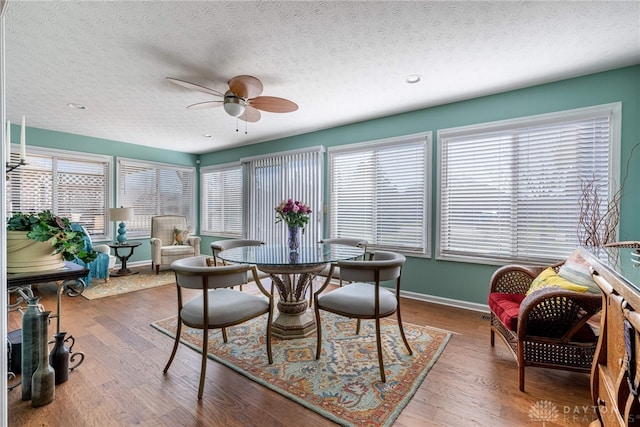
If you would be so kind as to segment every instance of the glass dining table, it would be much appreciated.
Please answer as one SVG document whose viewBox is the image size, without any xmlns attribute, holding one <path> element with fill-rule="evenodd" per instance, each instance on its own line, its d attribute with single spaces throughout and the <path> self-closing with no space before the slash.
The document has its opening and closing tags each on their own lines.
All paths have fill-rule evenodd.
<svg viewBox="0 0 640 427">
<path fill-rule="evenodd" d="M 316 326 L 314 315 L 309 306 L 306 295 L 318 273 L 322 272 L 328 264 L 338 261 L 355 259 L 363 255 L 365 249 L 356 247 L 337 244 L 319 244 L 309 246 L 302 246 L 296 251 L 290 251 L 288 247 L 283 245 L 267 245 L 238 247 L 222 251 L 218 256 L 227 262 L 254 264 L 260 270 L 270 275 L 274 287 L 278 290 L 279 298 L 277 305 L 279 312 L 272 324 L 272 334 L 283 339 L 303 338 L 315 332 Z M 330 274 L 325 280 L 331 280 Z"/>
</svg>

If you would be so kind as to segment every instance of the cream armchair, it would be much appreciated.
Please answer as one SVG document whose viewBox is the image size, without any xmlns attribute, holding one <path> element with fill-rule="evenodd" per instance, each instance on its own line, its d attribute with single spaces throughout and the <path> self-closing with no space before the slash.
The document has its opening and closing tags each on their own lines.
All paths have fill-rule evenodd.
<svg viewBox="0 0 640 427">
<path fill-rule="evenodd" d="M 176 240 L 176 230 L 184 232 L 188 230 L 187 221 L 184 216 L 168 215 L 156 216 L 151 218 L 151 253 L 152 269 L 154 268 L 157 275 L 162 265 L 170 265 L 173 261 L 181 259 L 200 255 L 200 246 L 201 238 L 198 236 L 187 236 L 184 233 L 177 237 L 186 237 L 180 244 L 180 239 Z"/>
</svg>

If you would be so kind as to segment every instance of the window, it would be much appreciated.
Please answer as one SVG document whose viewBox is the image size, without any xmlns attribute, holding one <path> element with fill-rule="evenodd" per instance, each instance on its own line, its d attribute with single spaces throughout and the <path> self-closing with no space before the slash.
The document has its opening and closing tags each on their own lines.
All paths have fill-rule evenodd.
<svg viewBox="0 0 640 427">
<path fill-rule="evenodd" d="M 286 226 L 281 223 L 276 224 L 275 208 L 282 200 L 290 198 L 306 203 L 312 210 L 309 222 L 301 235 L 301 245 L 315 244 L 321 238 L 322 222 L 323 166 L 323 147 L 316 147 L 308 149 L 246 159 L 242 159 L 247 189 L 245 202 L 246 210 L 244 221 L 246 238 L 261 240 L 266 243 L 279 244 L 286 242 L 287 230 Z"/>
<path fill-rule="evenodd" d="M 186 217 L 189 225 L 195 226 L 195 167 L 183 167 L 166 164 L 118 158 L 118 183 L 117 206 L 134 207 L 134 220 L 126 222 L 128 237 L 149 237 L 150 231 L 151 217 L 158 215 L 181 215 Z"/>
<path fill-rule="evenodd" d="M 387 140 L 329 148 L 330 197 L 329 214 L 330 238 L 351 237 L 366 239 L 372 249 L 396 250 L 419 256 L 430 256 L 429 237 L 429 174 L 431 132 Z"/>
<path fill-rule="evenodd" d="M 11 211 L 34 212 L 50 210 L 55 214 L 82 224 L 94 239 L 107 239 L 110 228 L 105 219 L 109 198 L 110 180 L 109 176 L 111 157 L 59 150 L 28 147 L 26 163 L 8 174 L 7 191 L 7 209 Z M 18 153 L 14 152 L 12 158 L 15 164 L 18 160 Z"/>
<path fill-rule="evenodd" d="M 619 150 L 620 104 L 607 105 L 462 128 L 443 130 L 438 133 L 439 152 L 439 202 L 440 216 L 438 235 L 438 258 L 488 263 L 523 262 L 549 262 L 563 258 L 578 245 L 577 229 L 581 183 L 594 178 L 598 185 L 603 184 L 601 196 L 605 201 L 616 190 L 606 184 L 613 183 L 618 175 Z"/>
<path fill-rule="evenodd" d="M 200 173 L 201 203 L 201 215 L 200 224 L 201 234 L 213 235 L 234 238 L 241 238 L 243 230 L 243 190 L 242 167 L 239 163 L 231 165 L 224 165 L 202 168 Z"/>
</svg>

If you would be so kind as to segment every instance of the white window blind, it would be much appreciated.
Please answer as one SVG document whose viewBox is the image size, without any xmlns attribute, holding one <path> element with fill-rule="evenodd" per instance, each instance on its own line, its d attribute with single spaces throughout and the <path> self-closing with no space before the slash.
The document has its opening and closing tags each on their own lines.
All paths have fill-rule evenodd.
<svg viewBox="0 0 640 427">
<path fill-rule="evenodd" d="M 35 212 L 50 210 L 56 215 L 68 218 L 72 221 L 81 223 L 94 239 L 106 239 L 108 230 L 105 218 L 109 197 L 110 180 L 109 176 L 110 166 L 110 157 L 71 152 L 60 150 L 41 149 L 29 147 L 26 158 L 26 165 L 21 166 L 10 173 L 7 185 L 7 207 L 9 211 Z M 18 149 L 12 152 L 13 164 L 19 161 Z"/>
<path fill-rule="evenodd" d="M 548 262 L 563 258 L 578 246 L 577 231 L 581 182 L 594 178 L 601 187 L 601 197 L 606 201 L 611 190 L 607 185 L 614 171 L 611 165 L 611 149 L 620 142 L 614 142 L 614 112 L 620 110 L 610 106 L 566 112 L 468 128 L 439 131 L 440 163 L 440 184 L 439 258 L 470 258 L 492 262 Z"/>
<path fill-rule="evenodd" d="M 243 231 L 243 182 L 242 165 L 215 166 L 202 168 L 200 173 L 201 177 L 201 213 L 200 226 L 201 234 L 206 234 L 236 238 L 241 238 Z"/>
<path fill-rule="evenodd" d="M 281 223 L 275 224 L 276 218 L 275 208 L 281 201 L 289 198 L 300 201 L 308 205 L 312 211 L 309 222 L 301 235 L 301 245 L 315 244 L 321 238 L 322 222 L 323 162 L 323 150 L 321 146 L 307 150 L 279 153 L 273 155 L 241 160 L 245 166 L 245 182 L 248 188 L 245 201 L 246 211 L 245 220 L 246 238 L 256 239 L 273 244 L 286 244 L 287 228 L 285 224 Z"/>
<path fill-rule="evenodd" d="M 330 238 L 350 237 L 367 239 L 371 248 L 394 250 L 420 255 L 430 255 L 428 241 L 429 232 L 428 215 L 429 208 L 428 187 L 429 178 L 428 167 L 430 133 L 408 136 L 380 142 L 329 148 L 330 194 Z"/>
<path fill-rule="evenodd" d="M 119 158 L 117 162 L 118 166 L 118 183 L 117 206 L 134 207 L 134 220 L 126 222 L 128 237 L 148 237 L 150 233 L 151 216 L 160 215 L 178 215 L 185 216 L 189 225 L 195 228 L 195 168 L 159 163 Z"/>
</svg>

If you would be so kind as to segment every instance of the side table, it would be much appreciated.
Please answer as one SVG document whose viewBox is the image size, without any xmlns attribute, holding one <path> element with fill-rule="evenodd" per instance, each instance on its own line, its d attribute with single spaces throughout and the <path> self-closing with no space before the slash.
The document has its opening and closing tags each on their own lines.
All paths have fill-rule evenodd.
<svg viewBox="0 0 640 427">
<path fill-rule="evenodd" d="M 114 272 L 110 273 L 110 276 L 125 276 L 134 274 L 138 274 L 138 272 L 134 272 L 127 268 L 127 261 L 133 254 L 135 248 L 142 244 L 139 242 L 127 242 L 123 243 L 115 242 L 107 245 L 114 250 L 114 255 L 120 260 L 121 264 L 121 268 Z M 127 249 L 130 251 L 126 254 L 119 253 L 119 249 Z"/>
</svg>

